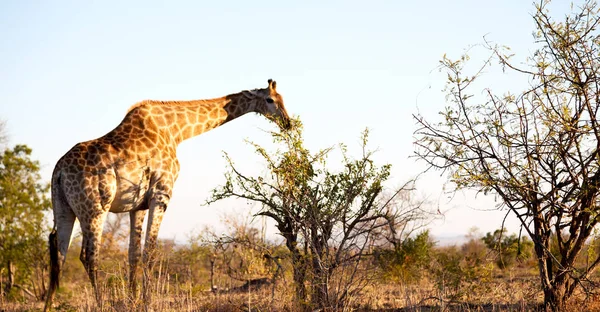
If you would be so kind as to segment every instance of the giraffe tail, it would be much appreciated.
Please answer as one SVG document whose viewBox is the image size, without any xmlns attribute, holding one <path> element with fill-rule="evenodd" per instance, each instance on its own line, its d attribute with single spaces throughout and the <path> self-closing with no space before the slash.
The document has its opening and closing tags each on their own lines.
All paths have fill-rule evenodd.
<svg viewBox="0 0 600 312">
<path fill-rule="evenodd" d="M 57 233 L 56 229 L 53 229 L 49 236 L 50 265 L 50 281 L 47 293 L 44 311 L 48 311 L 51 307 L 54 294 L 56 290 L 59 286 L 59 279 L 60 269 L 58 251 L 58 242 Z"/>
</svg>

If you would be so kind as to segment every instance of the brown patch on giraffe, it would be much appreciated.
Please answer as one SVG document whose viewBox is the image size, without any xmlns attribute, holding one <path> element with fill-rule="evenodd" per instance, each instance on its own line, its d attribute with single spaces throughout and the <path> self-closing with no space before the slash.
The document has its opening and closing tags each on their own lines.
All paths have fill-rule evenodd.
<svg viewBox="0 0 600 312">
<path fill-rule="evenodd" d="M 186 110 L 185 108 L 183 109 L 185 110 L 177 113 L 177 118 L 178 124 L 188 124 L 188 121 L 187 114 L 184 112 Z"/>
<path fill-rule="evenodd" d="M 179 136 L 181 137 L 181 141 L 182 140 L 187 137 L 191 137 L 192 135 L 191 126 L 184 126 L 181 130 L 179 134 Z"/>
<path fill-rule="evenodd" d="M 197 135 L 204 132 L 205 131 L 204 124 L 196 124 L 193 131 L 195 135 Z"/>
<path fill-rule="evenodd" d="M 125 134 L 129 134 L 133 133 L 133 126 L 130 124 L 124 124 L 120 132 L 121 133 Z"/>
<path fill-rule="evenodd" d="M 208 117 L 211 119 L 215 119 L 219 117 L 219 109 L 215 108 L 211 110 Z"/>
<path fill-rule="evenodd" d="M 154 141 L 147 137 L 142 137 L 141 141 L 141 145 L 142 144 L 147 148 L 153 147 L 155 143 Z"/>
</svg>

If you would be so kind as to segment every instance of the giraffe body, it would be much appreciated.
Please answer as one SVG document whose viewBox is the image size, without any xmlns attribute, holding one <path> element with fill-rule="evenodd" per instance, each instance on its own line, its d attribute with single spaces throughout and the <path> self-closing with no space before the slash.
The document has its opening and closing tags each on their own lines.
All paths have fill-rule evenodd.
<svg viewBox="0 0 600 312">
<path fill-rule="evenodd" d="M 276 83 L 270 79 L 268 88 L 241 92 L 212 100 L 178 101 L 142 101 L 131 107 L 121 123 L 114 129 L 100 138 L 76 144 L 56 163 L 51 183 L 54 218 L 54 229 L 50 236 L 51 261 L 52 265 L 50 282 L 44 310 L 51 308 L 54 292 L 58 286 L 59 274 L 67 252 L 75 219 L 79 220 L 82 232 L 82 248 L 80 258 L 88 274 L 97 299 L 101 303 L 101 297 L 96 288 L 98 256 L 104 222 L 109 212 L 120 213 L 129 212 L 131 221 L 129 255 L 130 273 L 129 279 L 131 292 L 136 293 L 136 274 L 141 255 L 141 236 L 144 217 L 149 213 L 144 250 L 144 287 L 146 285 L 153 262 L 159 227 L 172 194 L 172 189 L 180 171 L 176 153 L 177 146 L 184 140 L 201 134 L 249 112 L 257 112 L 271 119 L 280 119 L 283 129 L 291 125 L 281 97 L 276 91 Z"/>
</svg>

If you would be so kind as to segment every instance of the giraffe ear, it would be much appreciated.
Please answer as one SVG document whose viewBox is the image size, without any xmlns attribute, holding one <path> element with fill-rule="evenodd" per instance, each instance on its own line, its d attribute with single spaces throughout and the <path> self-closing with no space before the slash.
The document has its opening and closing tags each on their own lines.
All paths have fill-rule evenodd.
<svg viewBox="0 0 600 312">
<path fill-rule="evenodd" d="M 276 89 L 276 81 L 275 81 L 271 79 L 268 80 L 269 88 L 275 91 Z"/>
</svg>

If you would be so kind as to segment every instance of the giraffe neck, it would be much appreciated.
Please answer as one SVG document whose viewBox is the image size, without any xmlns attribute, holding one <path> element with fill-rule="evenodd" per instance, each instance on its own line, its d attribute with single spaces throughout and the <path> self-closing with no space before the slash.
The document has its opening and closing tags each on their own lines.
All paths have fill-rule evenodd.
<svg viewBox="0 0 600 312">
<path fill-rule="evenodd" d="M 215 99 L 206 100 L 151 102 L 150 111 L 152 117 L 158 127 L 168 131 L 176 145 L 185 140 L 208 131 L 249 112 L 255 111 L 256 104 L 248 100 L 242 93 L 238 93 Z"/>
</svg>

